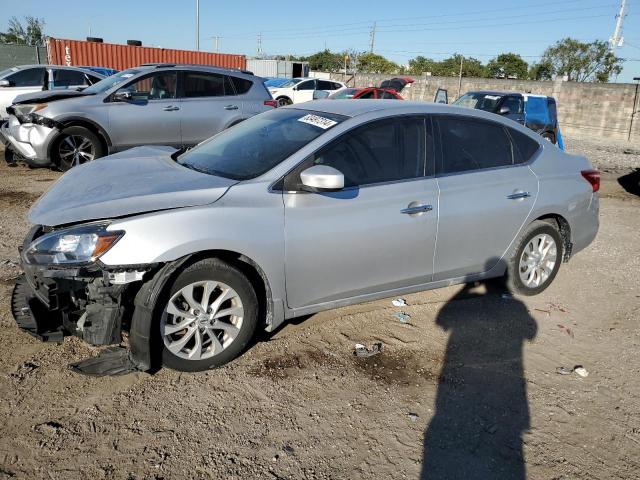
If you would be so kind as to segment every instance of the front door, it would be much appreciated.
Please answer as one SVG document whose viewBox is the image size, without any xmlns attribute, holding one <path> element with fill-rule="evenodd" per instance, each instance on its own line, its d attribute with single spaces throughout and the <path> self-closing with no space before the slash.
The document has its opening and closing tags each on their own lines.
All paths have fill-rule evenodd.
<svg viewBox="0 0 640 480">
<path fill-rule="evenodd" d="M 317 152 L 295 169 L 285 180 L 285 267 L 288 307 L 298 308 L 425 283 L 431 281 L 438 212 L 438 193 L 436 181 L 432 175 L 432 135 L 424 117 L 404 117 L 378 121 L 359 128 L 341 137 Z M 345 175 L 345 190 L 333 193 L 309 193 L 300 191 L 300 172 L 313 165 L 330 165 Z"/>
<path fill-rule="evenodd" d="M 176 71 L 166 71 L 151 74 L 138 79 L 120 88 L 117 92 L 128 92 L 132 95 L 129 101 L 113 101 L 103 104 L 103 108 L 109 108 L 109 133 L 115 150 L 120 150 L 139 145 L 166 145 L 177 146 L 181 144 L 181 103 L 176 97 L 177 75 Z"/>
<path fill-rule="evenodd" d="M 316 88 L 316 80 L 307 80 L 299 83 L 294 87 L 293 96 L 293 103 L 299 103 L 308 101 L 313 100 L 313 93 Z"/>
<path fill-rule="evenodd" d="M 440 134 L 441 154 L 438 164 L 438 183 L 440 191 L 438 239 L 434 260 L 434 280 L 463 277 L 484 272 L 494 267 L 512 243 L 532 209 L 536 199 L 538 190 L 538 179 L 526 164 L 517 164 L 520 160 L 504 127 L 499 124 L 482 120 L 451 116 L 438 118 Z"/>
</svg>

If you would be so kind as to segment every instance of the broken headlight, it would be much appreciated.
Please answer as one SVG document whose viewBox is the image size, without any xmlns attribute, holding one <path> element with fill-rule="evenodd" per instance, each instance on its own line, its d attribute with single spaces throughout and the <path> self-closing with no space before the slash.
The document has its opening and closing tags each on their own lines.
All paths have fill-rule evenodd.
<svg viewBox="0 0 640 480">
<path fill-rule="evenodd" d="M 108 224 L 102 223 L 100 224 L 92 224 L 55 231 L 47 234 L 35 240 L 24 252 L 24 258 L 27 263 L 32 264 L 61 265 L 78 264 L 93 262 L 110 248 L 124 235 L 124 231 L 107 231 Z"/>
</svg>

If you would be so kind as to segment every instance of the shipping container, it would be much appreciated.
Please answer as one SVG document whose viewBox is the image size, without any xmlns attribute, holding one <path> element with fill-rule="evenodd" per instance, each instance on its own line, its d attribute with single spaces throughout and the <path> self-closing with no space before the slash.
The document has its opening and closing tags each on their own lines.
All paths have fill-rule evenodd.
<svg viewBox="0 0 640 480">
<path fill-rule="evenodd" d="M 147 63 L 168 63 L 209 65 L 237 69 L 246 69 L 246 57 L 242 55 L 202 52 L 116 44 L 49 38 L 47 42 L 47 52 L 49 64 L 76 66 L 98 66 L 121 70 Z"/>
<path fill-rule="evenodd" d="M 308 62 L 300 62 L 279 60 L 259 59 L 246 59 L 247 69 L 256 75 L 262 77 L 292 78 L 297 77 L 305 77 L 309 75 L 309 69 Z"/>
</svg>

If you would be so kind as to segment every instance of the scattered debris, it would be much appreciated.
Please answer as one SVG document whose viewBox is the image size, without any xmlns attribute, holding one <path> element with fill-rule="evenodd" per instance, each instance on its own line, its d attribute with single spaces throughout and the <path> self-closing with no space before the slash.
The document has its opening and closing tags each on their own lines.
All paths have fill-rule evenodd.
<svg viewBox="0 0 640 480">
<path fill-rule="evenodd" d="M 408 323 L 411 317 L 407 314 L 403 312 L 397 312 L 392 315 L 397 318 L 403 323 Z"/>
<path fill-rule="evenodd" d="M 69 368 L 75 372 L 85 375 L 98 377 L 107 376 L 119 376 L 134 372 L 139 371 L 129 356 L 129 350 L 119 346 L 114 347 L 110 347 L 100 351 L 99 355 L 81 361 L 70 364 Z"/>
<path fill-rule="evenodd" d="M 638 155 L 640 155 L 640 150 L 636 150 L 631 148 L 626 148 L 623 150 L 623 154 Z"/>
<path fill-rule="evenodd" d="M 534 310 L 540 312 L 545 313 L 549 316 L 551 315 L 551 311 L 550 310 L 546 310 L 542 309 L 534 308 Z"/>
<path fill-rule="evenodd" d="M 564 313 L 568 313 L 568 310 L 567 310 L 563 307 L 560 305 L 553 303 L 548 303 L 548 306 L 551 311 L 558 311 Z"/>
<path fill-rule="evenodd" d="M 556 373 L 563 375 L 570 375 L 572 372 L 573 374 L 573 369 L 570 369 L 566 367 L 562 366 L 556 369 Z"/>
<path fill-rule="evenodd" d="M 383 345 L 381 342 L 378 342 L 373 344 L 371 348 L 369 348 L 362 344 L 357 343 L 355 346 L 354 355 L 358 357 L 367 358 L 376 355 L 381 352 Z"/>
<path fill-rule="evenodd" d="M 565 332 L 572 338 L 574 338 L 574 334 L 572 330 L 569 328 L 561 324 L 557 324 L 560 330 Z"/>
<path fill-rule="evenodd" d="M 407 414 L 409 418 L 412 422 L 416 422 L 419 416 L 417 413 L 409 412 Z"/>
<path fill-rule="evenodd" d="M 400 307 L 407 306 L 406 300 L 402 298 L 398 298 L 393 300 L 392 301 L 393 306 Z"/>
<path fill-rule="evenodd" d="M 588 376 L 589 374 L 589 372 L 583 366 L 579 365 L 578 365 L 574 367 L 573 371 L 580 376 L 584 378 Z"/>
</svg>

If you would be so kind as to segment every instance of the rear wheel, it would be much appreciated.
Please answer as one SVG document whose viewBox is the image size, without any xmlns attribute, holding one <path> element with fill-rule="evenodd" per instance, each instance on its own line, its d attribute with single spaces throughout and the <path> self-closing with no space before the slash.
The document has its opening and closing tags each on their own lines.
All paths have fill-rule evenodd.
<svg viewBox="0 0 640 480">
<path fill-rule="evenodd" d="M 63 171 L 67 171 L 73 167 L 91 161 L 104 155 L 104 148 L 98 136 L 86 128 L 78 126 L 73 126 L 63 130 L 54 145 L 53 150 L 54 162 L 59 169 Z"/>
<path fill-rule="evenodd" d="M 563 256 L 563 242 L 558 230 L 552 224 L 541 221 L 536 221 L 529 225 L 521 237 L 514 255 L 509 262 L 507 270 L 507 287 L 513 292 L 529 296 L 539 294 L 552 283 L 559 269 Z"/>
<path fill-rule="evenodd" d="M 163 365 L 173 369 L 183 371 L 201 371 L 221 366 L 232 360 L 242 352 L 254 334 L 258 319 L 258 303 L 254 289 L 245 275 L 233 266 L 218 259 L 207 259 L 194 263 L 178 275 L 171 289 L 160 319 L 159 331 L 163 344 Z"/>
</svg>

